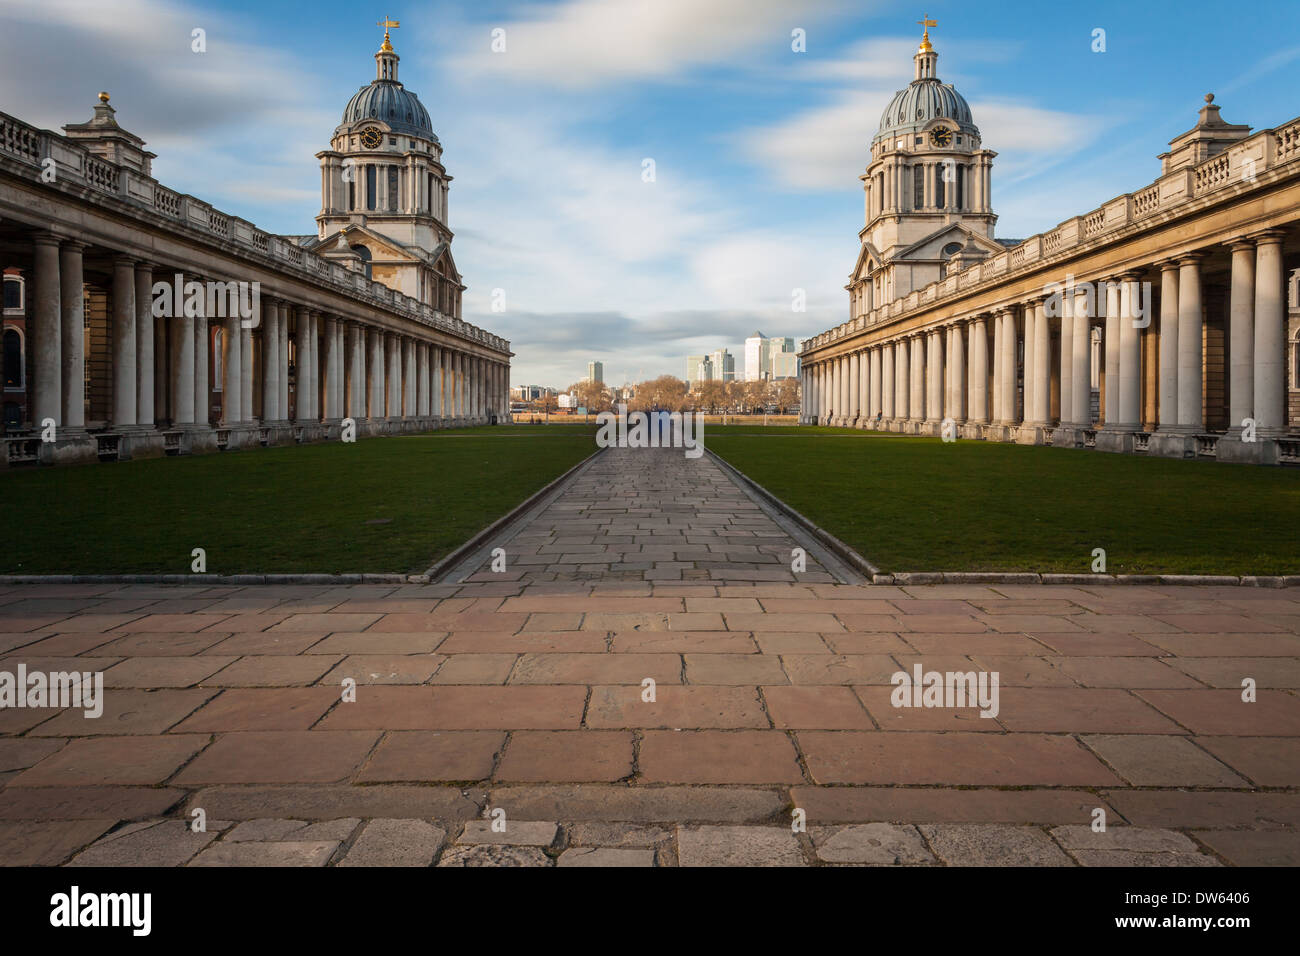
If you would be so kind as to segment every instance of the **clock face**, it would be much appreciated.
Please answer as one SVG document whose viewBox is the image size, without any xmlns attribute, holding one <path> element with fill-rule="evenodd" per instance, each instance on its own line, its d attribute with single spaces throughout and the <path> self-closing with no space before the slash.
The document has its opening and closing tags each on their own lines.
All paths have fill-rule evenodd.
<svg viewBox="0 0 1300 956">
<path fill-rule="evenodd" d="M 940 126 L 931 130 L 930 135 L 930 139 L 932 144 L 937 147 L 946 147 L 951 145 L 953 139 L 951 130 L 946 127 Z"/>
<path fill-rule="evenodd" d="M 372 127 L 364 130 L 361 134 L 361 141 L 364 147 L 372 149 L 378 148 L 382 142 L 382 133 L 377 129 Z"/>
</svg>

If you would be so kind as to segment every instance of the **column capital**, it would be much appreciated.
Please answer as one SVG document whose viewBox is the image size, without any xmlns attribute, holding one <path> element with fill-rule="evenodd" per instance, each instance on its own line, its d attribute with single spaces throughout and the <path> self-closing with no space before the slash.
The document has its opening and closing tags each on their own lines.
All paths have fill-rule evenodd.
<svg viewBox="0 0 1300 956">
<path fill-rule="evenodd" d="M 1180 266 L 1198 263 L 1206 257 L 1205 251 L 1192 251 L 1175 257 Z"/>
<path fill-rule="evenodd" d="M 60 241 L 61 250 L 66 251 L 72 251 L 79 252 L 85 250 L 89 244 L 72 238 L 67 238 Z"/>
<path fill-rule="evenodd" d="M 111 258 L 114 265 L 123 265 L 136 266 L 139 260 L 134 256 L 124 253 L 114 253 Z"/>
<path fill-rule="evenodd" d="M 1153 264 L 1162 272 L 1174 271 L 1178 269 L 1178 261 L 1176 257 L 1162 258 Z"/>
<path fill-rule="evenodd" d="M 1248 236 L 1247 239 L 1254 242 L 1258 245 L 1277 244 L 1283 240 L 1285 233 L 1283 229 L 1269 229 L 1254 233 Z"/>
</svg>

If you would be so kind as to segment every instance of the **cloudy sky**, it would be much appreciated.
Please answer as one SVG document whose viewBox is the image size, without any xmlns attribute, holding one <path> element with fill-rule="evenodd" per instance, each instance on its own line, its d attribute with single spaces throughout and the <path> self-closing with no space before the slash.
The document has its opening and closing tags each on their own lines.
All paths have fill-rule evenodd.
<svg viewBox="0 0 1300 956">
<path fill-rule="evenodd" d="M 588 359 L 602 359 L 610 383 L 685 372 L 685 356 L 726 346 L 738 354 L 749 332 L 807 337 L 844 319 L 863 206 L 859 181 L 882 110 L 893 92 L 910 82 L 920 14 L 911 6 L 865 0 L 583 0 L 400 3 L 363 14 L 356 3 L 321 0 L 309 6 L 277 0 L 0 0 L 0 110 L 49 129 L 88 119 L 98 90 L 110 90 L 120 124 L 148 141 L 158 179 L 276 233 L 311 233 L 320 202 L 318 161 L 351 93 L 372 79 L 382 14 L 395 18 L 401 80 L 425 102 L 446 152 L 455 258 L 467 284 L 465 318 L 512 340 L 515 382 L 564 386 L 584 375 Z M 993 195 L 999 237 L 1026 237 L 1151 181 L 1168 140 L 1192 126 L 1204 93 L 1214 92 L 1228 122 L 1272 127 L 1300 112 L 1300 3 L 1276 0 L 1236 17 L 1207 2 L 1008 3 L 930 2 L 940 77 L 964 92 L 994 160 Z M 206 31 L 207 52 L 190 49 L 193 29 Z M 493 289 L 505 290 L 505 313 L 491 312 Z M 807 311 L 792 310 L 794 289 L 806 290 Z M 1105 30 L 1105 52 L 1092 51 L 1096 29 Z M 806 51 L 792 50 L 794 30 L 804 31 Z M 505 51 L 491 50 L 495 30 L 504 30 Z M 647 160 L 654 160 L 654 182 L 642 177 Z"/>
</svg>

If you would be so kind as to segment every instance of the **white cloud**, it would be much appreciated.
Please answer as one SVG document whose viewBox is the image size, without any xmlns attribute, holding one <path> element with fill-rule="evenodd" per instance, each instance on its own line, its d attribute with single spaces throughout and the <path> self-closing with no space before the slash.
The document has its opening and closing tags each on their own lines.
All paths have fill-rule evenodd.
<svg viewBox="0 0 1300 956">
<path fill-rule="evenodd" d="M 793 28 L 808 28 L 833 13 L 850 8 L 847 0 L 805 0 L 796 8 L 779 0 L 569 0 L 526 19 L 474 27 L 464 36 L 468 51 L 456 60 L 456 68 L 470 73 L 538 82 L 575 89 L 588 88 L 613 81 L 679 77 L 687 69 L 701 65 L 718 65 L 763 47 L 788 53 Z M 505 29 L 505 52 L 491 52 L 491 29 Z"/>
</svg>

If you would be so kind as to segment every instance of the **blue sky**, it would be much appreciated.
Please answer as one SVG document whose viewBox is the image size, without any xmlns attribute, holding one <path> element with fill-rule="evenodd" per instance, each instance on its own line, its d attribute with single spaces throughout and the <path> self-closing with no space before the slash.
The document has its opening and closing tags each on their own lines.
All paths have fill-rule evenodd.
<svg viewBox="0 0 1300 956">
<path fill-rule="evenodd" d="M 564 386 L 584 375 L 588 359 L 603 360 L 608 382 L 684 372 L 684 357 L 725 346 L 737 353 L 749 332 L 807 337 L 847 317 L 845 282 L 855 259 L 863 205 L 859 181 L 881 111 L 893 92 L 909 82 L 922 9 L 860 0 L 555 0 L 551 2 L 395 3 L 363 13 L 356 3 L 138 0 L 0 0 L 0 109 L 47 128 L 87 119 L 98 90 L 109 89 L 121 124 L 149 141 L 158 179 L 274 232 L 313 233 L 320 200 L 317 160 L 352 93 L 373 78 L 382 15 L 402 21 L 393 35 L 403 81 L 429 108 L 452 177 L 450 216 L 456 259 L 467 283 L 466 318 L 512 340 L 515 381 Z M 1152 181 L 1167 140 L 1193 126 L 1204 93 L 1213 91 L 1227 121 L 1268 128 L 1300 114 L 1300 3 L 1275 1 L 1228 16 L 1222 3 L 975 4 L 927 0 L 941 77 L 967 96 L 987 147 L 995 150 L 993 198 L 999 237 L 1025 237 Z M 195 26 L 207 31 L 207 53 L 190 51 Z M 794 288 L 807 290 L 807 312 L 791 311 Z M 506 312 L 490 312 L 491 292 L 505 289 Z M 807 52 L 790 50 L 794 28 L 806 30 Z M 490 52 L 494 28 L 505 29 L 506 52 Z M 1091 52 L 1095 28 L 1105 29 L 1106 52 Z M 641 181 L 645 158 L 655 160 L 656 180 Z"/>
</svg>

